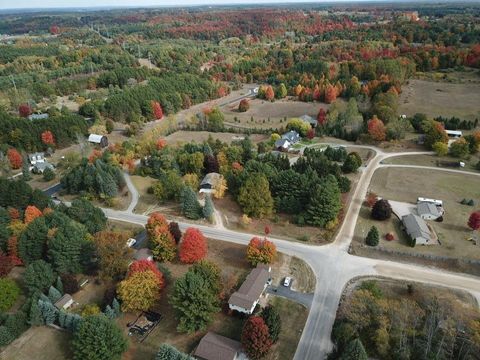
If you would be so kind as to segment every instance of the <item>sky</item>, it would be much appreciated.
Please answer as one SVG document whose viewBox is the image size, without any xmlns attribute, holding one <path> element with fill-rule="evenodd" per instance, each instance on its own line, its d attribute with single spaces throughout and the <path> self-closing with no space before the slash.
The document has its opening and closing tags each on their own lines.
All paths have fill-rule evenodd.
<svg viewBox="0 0 480 360">
<path fill-rule="evenodd" d="M 263 4 L 285 2 L 295 3 L 316 2 L 327 2 L 320 0 L 235 0 L 231 1 L 227 0 L 0 0 L 0 9 L 51 8 L 68 7 L 72 8 L 79 7 L 103 7 L 107 6 L 120 7 L 131 6 L 135 7 L 150 6 L 184 6 L 204 4 L 218 5 L 229 4 Z M 352 1 L 350 0 L 329 0 L 328 2 L 338 1 L 339 2 Z"/>
</svg>

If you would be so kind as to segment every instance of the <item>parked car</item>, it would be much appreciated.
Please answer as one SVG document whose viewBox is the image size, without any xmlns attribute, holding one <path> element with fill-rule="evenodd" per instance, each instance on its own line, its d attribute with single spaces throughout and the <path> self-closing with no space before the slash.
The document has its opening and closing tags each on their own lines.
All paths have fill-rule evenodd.
<svg viewBox="0 0 480 360">
<path fill-rule="evenodd" d="M 137 240 L 133 238 L 129 238 L 127 241 L 126 245 L 129 247 L 131 247 L 135 245 L 137 241 Z"/>
<path fill-rule="evenodd" d="M 291 285 L 292 279 L 291 277 L 285 277 L 283 284 L 283 286 L 288 287 Z"/>
</svg>

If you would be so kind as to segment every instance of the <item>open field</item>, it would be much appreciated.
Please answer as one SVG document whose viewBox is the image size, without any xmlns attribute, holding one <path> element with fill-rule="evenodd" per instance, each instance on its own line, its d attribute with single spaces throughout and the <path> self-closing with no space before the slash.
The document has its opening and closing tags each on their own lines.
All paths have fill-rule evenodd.
<svg viewBox="0 0 480 360">
<path fill-rule="evenodd" d="M 323 103 L 305 102 L 297 101 L 287 98 L 271 102 L 260 99 L 256 99 L 250 100 L 250 107 L 248 111 L 244 112 L 238 112 L 238 102 L 227 105 L 221 108 L 225 116 L 225 122 L 231 123 L 241 127 L 264 128 L 280 128 L 286 126 L 285 118 L 288 119 L 294 117 L 299 117 L 306 114 L 316 118 L 320 108 L 328 109 L 330 105 Z M 234 118 L 238 118 L 236 122 Z M 250 120 L 253 116 L 253 121 Z"/>
<path fill-rule="evenodd" d="M 33 327 L 29 329 L 21 336 L 0 352 L 0 359 L 5 360 L 63 360 L 72 359 L 69 342 L 71 335 L 67 332 L 57 330 L 44 326 L 40 327 Z"/>
<path fill-rule="evenodd" d="M 384 248 L 410 254 L 428 254 L 465 259 L 480 259 L 480 249 L 467 239 L 471 236 L 471 231 L 466 224 L 469 215 L 476 208 L 459 204 L 463 198 L 473 199 L 477 205 L 480 200 L 479 181 L 476 177 L 460 174 L 452 174 L 420 169 L 382 168 L 376 171 L 369 190 L 386 199 L 414 203 L 419 196 L 443 200 L 446 213 L 443 223 L 428 221 L 438 235 L 441 245 L 419 246 L 412 248 L 407 245 L 405 235 L 400 229 L 400 221 L 392 214 L 392 219 L 382 222 L 370 219 L 370 209 L 363 207 L 359 217 L 355 232 L 354 245 L 363 244 L 366 234 L 372 225 L 377 226 L 381 235 L 380 246 Z M 397 235 L 395 241 L 386 241 L 383 236 L 388 232 L 392 232 Z M 375 252 L 367 249 L 363 252 Z"/>
<path fill-rule="evenodd" d="M 383 163 L 392 164 L 411 165 L 430 166 L 437 167 L 437 161 L 461 161 L 465 162 L 465 168 L 458 168 L 459 170 L 466 171 L 478 172 L 475 167 L 480 160 L 480 153 L 475 155 L 471 155 L 468 159 L 460 159 L 447 156 L 425 155 L 407 156 L 403 156 L 388 158 Z"/>
<path fill-rule="evenodd" d="M 413 79 L 408 82 L 408 84 L 403 87 L 399 102 L 399 113 L 411 116 L 417 113 L 424 113 L 430 117 L 434 117 L 438 116 L 449 117 L 455 116 L 461 119 L 472 120 L 476 118 L 480 118 L 480 109 L 478 105 L 478 100 L 480 97 L 480 84 L 476 83 L 469 83 L 459 84 L 443 82 L 434 82 L 430 81 Z"/>
<path fill-rule="evenodd" d="M 214 140 L 218 139 L 223 142 L 230 144 L 233 141 L 242 139 L 246 136 L 242 134 L 230 133 L 215 133 L 204 131 L 187 131 L 181 130 L 169 135 L 165 139 L 169 145 L 181 144 L 193 142 L 200 143 L 207 140 L 211 136 Z M 253 143 L 257 143 L 266 139 L 268 139 L 268 136 L 255 134 L 249 135 Z"/>
</svg>

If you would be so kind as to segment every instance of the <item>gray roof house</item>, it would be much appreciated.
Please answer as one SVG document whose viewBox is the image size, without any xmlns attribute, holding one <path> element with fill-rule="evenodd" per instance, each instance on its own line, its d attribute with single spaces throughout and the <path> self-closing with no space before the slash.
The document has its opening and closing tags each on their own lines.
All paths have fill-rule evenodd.
<svg viewBox="0 0 480 360">
<path fill-rule="evenodd" d="M 287 150 L 290 146 L 291 145 L 289 141 L 286 139 L 280 138 L 282 139 L 278 139 L 275 143 L 275 147 L 276 149 Z"/>
<path fill-rule="evenodd" d="M 234 360 L 247 359 L 243 356 L 241 343 L 232 339 L 210 332 L 208 332 L 201 340 L 193 354 L 195 358 L 203 360 Z"/>
<path fill-rule="evenodd" d="M 270 282 L 271 278 L 270 275 L 271 269 L 269 265 L 259 264 L 256 268 L 252 270 L 238 290 L 232 294 L 229 300 L 229 308 L 245 314 L 252 314 L 260 298 Z"/>
<path fill-rule="evenodd" d="M 420 217 L 425 220 L 435 220 L 442 216 L 442 212 L 439 209 L 434 203 L 428 202 L 419 202 L 417 205 L 417 212 Z"/>
<path fill-rule="evenodd" d="M 32 114 L 28 116 L 28 119 L 31 120 L 36 120 L 47 119 L 49 118 L 49 114 L 47 113 L 35 113 L 37 114 Z"/>
<path fill-rule="evenodd" d="M 48 167 L 50 170 L 54 170 L 54 166 L 48 162 L 46 161 L 42 162 L 38 162 L 33 165 L 33 172 L 37 174 L 43 173 Z"/>
<path fill-rule="evenodd" d="M 416 215 L 412 214 L 402 216 L 402 222 L 406 232 L 411 238 L 415 240 L 415 245 L 425 245 L 429 244 L 432 239 L 432 234 L 425 221 L 420 217 Z"/>
<path fill-rule="evenodd" d="M 42 152 L 35 152 L 37 153 L 32 153 L 28 155 L 28 157 L 30 164 L 34 165 L 37 163 L 42 163 L 46 161 L 45 158 L 45 154 Z"/>
<path fill-rule="evenodd" d="M 300 141 L 300 137 L 299 133 L 293 130 L 282 135 L 282 139 L 286 139 L 287 140 L 292 144 L 294 144 Z"/>
<path fill-rule="evenodd" d="M 64 294 L 61 298 L 54 303 L 54 305 L 57 309 L 62 310 L 68 309 L 73 303 L 74 302 L 72 296 L 68 294 Z"/>
<path fill-rule="evenodd" d="M 305 114 L 299 118 L 304 121 L 309 123 L 312 127 L 316 127 L 318 123 L 316 119 L 310 116 Z"/>
</svg>

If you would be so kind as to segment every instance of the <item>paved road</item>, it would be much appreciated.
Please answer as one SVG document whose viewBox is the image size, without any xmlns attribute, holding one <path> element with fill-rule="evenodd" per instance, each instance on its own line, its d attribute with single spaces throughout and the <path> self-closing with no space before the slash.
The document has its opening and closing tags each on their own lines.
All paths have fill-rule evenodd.
<svg viewBox="0 0 480 360">
<path fill-rule="evenodd" d="M 330 336 L 340 298 L 347 283 L 352 279 L 363 276 L 383 276 L 398 279 L 422 282 L 468 291 L 480 301 L 480 278 L 411 264 L 406 264 L 389 261 L 358 257 L 348 254 L 348 248 L 352 240 L 359 212 L 374 173 L 380 167 L 392 166 L 379 164 L 387 157 L 426 154 L 426 152 L 392 153 L 386 153 L 376 147 L 348 145 L 349 147 L 359 147 L 372 149 L 376 154 L 361 173 L 361 176 L 345 214 L 345 218 L 333 243 L 323 246 L 316 246 L 274 238 L 270 238 L 276 245 L 278 250 L 289 255 L 297 256 L 309 264 L 316 276 L 316 288 L 311 301 L 311 309 L 295 355 L 295 360 L 315 360 L 324 359 L 333 347 Z M 194 226 L 198 228 L 209 238 L 243 244 L 247 244 L 255 234 L 241 233 L 226 229 L 202 225 L 194 225 L 180 221 L 179 226 L 183 230 L 190 226 Z M 108 218 L 143 225 L 148 219 L 145 215 L 135 214 L 130 211 L 117 211 L 109 209 L 103 209 Z M 452 170 L 426 167 L 433 170 Z M 131 204 L 129 209 L 136 207 Z"/>
<path fill-rule="evenodd" d="M 131 213 L 133 212 L 138 203 L 139 198 L 139 194 L 137 190 L 131 180 L 130 176 L 128 172 L 124 171 L 124 178 L 129 191 L 132 197 L 131 201 L 126 211 L 126 212 Z"/>
<path fill-rule="evenodd" d="M 277 296 L 283 297 L 294 301 L 303 305 L 309 309 L 311 306 L 313 299 L 313 294 L 304 293 L 293 291 L 290 287 L 280 286 L 276 287 L 274 286 L 269 286 L 267 289 L 267 293 Z"/>
</svg>

